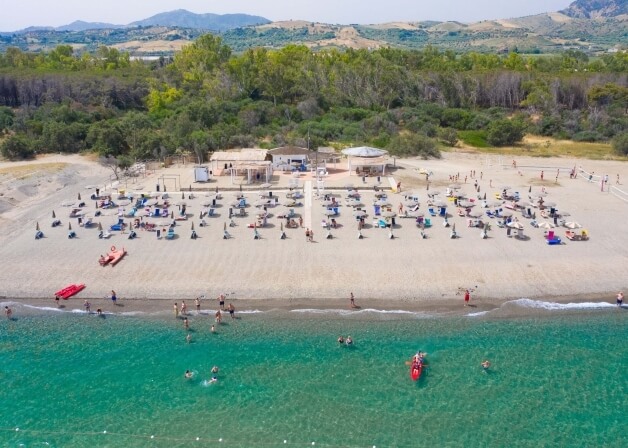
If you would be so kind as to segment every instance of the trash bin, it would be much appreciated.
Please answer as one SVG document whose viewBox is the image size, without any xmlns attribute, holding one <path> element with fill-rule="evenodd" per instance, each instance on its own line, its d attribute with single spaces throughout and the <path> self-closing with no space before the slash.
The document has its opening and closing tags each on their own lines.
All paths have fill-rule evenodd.
<svg viewBox="0 0 628 448">
<path fill-rule="evenodd" d="M 158 184 L 156 184 L 156 191 L 159 192 L 160 190 L 160 185 Z"/>
</svg>

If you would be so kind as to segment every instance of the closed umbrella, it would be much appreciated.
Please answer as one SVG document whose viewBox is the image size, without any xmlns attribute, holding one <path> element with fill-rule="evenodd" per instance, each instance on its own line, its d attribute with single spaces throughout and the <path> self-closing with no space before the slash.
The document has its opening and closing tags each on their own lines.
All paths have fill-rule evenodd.
<svg viewBox="0 0 628 448">
<path fill-rule="evenodd" d="M 52 219 L 56 219 L 56 215 L 54 209 L 52 212 Z"/>
<path fill-rule="evenodd" d="M 171 219 L 174 219 L 174 213 L 175 212 L 171 211 Z"/>
<path fill-rule="evenodd" d="M 98 230 L 100 231 L 104 230 L 103 229 L 101 222 L 99 222 L 98 225 Z"/>
<path fill-rule="evenodd" d="M 68 226 L 68 230 L 70 230 L 71 232 L 72 228 L 71 223 L 69 223 Z"/>
<path fill-rule="evenodd" d="M 82 199 L 81 200 L 81 195 L 82 194 L 78 193 L 78 200 L 81 201 Z"/>
<path fill-rule="evenodd" d="M 39 223 L 37 221 L 36 226 L 36 231 L 39 231 L 40 229 Z"/>
<path fill-rule="evenodd" d="M 192 222 L 191 225 L 191 230 L 194 231 L 195 227 L 194 226 L 194 222 Z"/>
<path fill-rule="evenodd" d="M 185 199 L 185 194 L 182 190 L 182 195 L 181 199 Z"/>
</svg>

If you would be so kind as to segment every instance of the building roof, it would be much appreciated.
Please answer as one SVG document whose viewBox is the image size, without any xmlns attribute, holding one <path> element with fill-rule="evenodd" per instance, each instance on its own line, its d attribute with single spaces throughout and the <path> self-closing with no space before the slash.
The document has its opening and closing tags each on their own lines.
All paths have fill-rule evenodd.
<svg viewBox="0 0 628 448">
<path fill-rule="evenodd" d="M 248 148 L 250 149 L 245 149 L 229 151 L 219 151 L 212 153 L 210 160 L 220 162 L 260 162 L 265 160 L 268 151 L 263 149 L 258 149 Z"/>
<path fill-rule="evenodd" d="M 305 148 L 293 146 L 285 146 L 283 147 L 279 147 L 268 151 L 268 155 L 269 154 L 273 156 L 286 155 L 302 155 L 311 156 L 315 153 Z"/>
</svg>

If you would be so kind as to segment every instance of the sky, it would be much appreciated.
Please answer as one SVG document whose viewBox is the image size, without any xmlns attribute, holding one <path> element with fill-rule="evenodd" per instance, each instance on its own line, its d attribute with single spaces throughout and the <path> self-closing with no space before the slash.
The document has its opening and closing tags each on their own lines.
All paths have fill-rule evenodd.
<svg viewBox="0 0 628 448">
<path fill-rule="evenodd" d="M 336 24 L 366 24 L 396 21 L 415 21 L 428 20 L 472 22 L 487 19 L 510 18 L 560 10 L 569 5 L 572 0 L 227 0 L 49 0 L 0 0 L 0 31 L 13 31 L 32 26 L 61 26 L 77 20 L 125 24 L 146 18 L 158 13 L 179 9 L 185 9 L 197 13 L 242 13 L 262 16 L 272 21 L 296 19 Z"/>
</svg>

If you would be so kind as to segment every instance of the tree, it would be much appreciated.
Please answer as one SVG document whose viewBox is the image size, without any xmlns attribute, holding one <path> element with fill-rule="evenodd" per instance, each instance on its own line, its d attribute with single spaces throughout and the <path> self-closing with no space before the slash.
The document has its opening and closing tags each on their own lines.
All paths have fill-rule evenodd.
<svg viewBox="0 0 628 448">
<path fill-rule="evenodd" d="M 453 148 L 458 142 L 458 138 L 457 131 L 452 128 L 441 128 L 438 133 L 439 138 L 447 145 Z"/>
<path fill-rule="evenodd" d="M 120 171 L 129 168 L 133 164 L 133 160 L 127 156 L 114 157 L 110 156 L 104 156 L 99 158 L 99 163 L 104 166 L 108 167 L 112 170 L 116 180 L 119 180 Z"/>
<path fill-rule="evenodd" d="M 524 135 L 523 125 L 521 123 L 511 120 L 503 119 L 505 120 L 498 120 L 494 121 L 489 125 L 487 135 L 487 141 L 494 146 L 502 146 L 511 145 L 522 140 Z"/>
<path fill-rule="evenodd" d="M 2 156 L 10 160 L 29 159 L 34 157 L 35 153 L 28 140 L 22 136 L 18 135 L 13 135 L 4 141 L 0 147 L 0 152 Z"/>
<path fill-rule="evenodd" d="M 626 156 L 628 155 L 628 133 L 624 132 L 616 136 L 612 141 L 612 145 L 614 149 L 619 155 Z"/>
<path fill-rule="evenodd" d="M 420 156 L 425 159 L 432 157 L 436 158 L 440 158 L 440 153 L 437 148 L 435 141 L 421 134 L 406 133 L 392 138 L 387 148 L 392 155 L 403 156 Z"/>
</svg>

